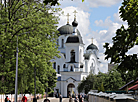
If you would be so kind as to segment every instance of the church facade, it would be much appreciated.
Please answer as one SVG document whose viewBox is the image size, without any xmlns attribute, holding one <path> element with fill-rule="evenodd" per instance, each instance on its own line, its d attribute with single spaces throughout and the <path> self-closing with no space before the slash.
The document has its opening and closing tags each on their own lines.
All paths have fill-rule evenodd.
<svg viewBox="0 0 138 102">
<path fill-rule="evenodd" d="M 66 25 L 61 26 L 58 30 L 60 35 L 58 38 L 57 42 L 58 46 L 58 50 L 60 51 L 59 55 L 62 57 L 58 58 L 52 60 L 53 64 L 53 68 L 56 70 L 57 74 L 58 81 L 57 81 L 55 89 L 54 87 L 54 92 L 57 93 L 61 93 L 63 97 L 68 97 L 68 95 L 69 93 L 73 95 L 74 94 L 78 94 L 77 86 L 81 81 L 82 80 L 88 76 L 91 71 L 94 74 L 98 74 L 99 70 L 99 66 L 100 62 L 98 60 L 98 50 L 97 46 L 92 43 L 86 48 L 86 50 L 85 51 L 84 45 L 81 34 L 77 28 L 78 24 L 77 20 L 76 22 L 76 16 L 73 21 L 71 26 L 69 23 L 69 20 Z"/>
</svg>

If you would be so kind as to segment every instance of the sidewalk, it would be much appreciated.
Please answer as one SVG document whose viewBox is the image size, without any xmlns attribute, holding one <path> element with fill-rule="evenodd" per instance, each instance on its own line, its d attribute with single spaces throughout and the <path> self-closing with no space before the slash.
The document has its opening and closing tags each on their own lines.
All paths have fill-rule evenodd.
<svg viewBox="0 0 138 102">
<path fill-rule="evenodd" d="M 44 102 L 44 99 L 47 99 L 45 98 L 41 98 L 43 99 L 38 99 L 37 102 Z M 48 100 L 49 99 L 50 100 L 56 98 L 54 97 L 47 97 Z"/>
</svg>

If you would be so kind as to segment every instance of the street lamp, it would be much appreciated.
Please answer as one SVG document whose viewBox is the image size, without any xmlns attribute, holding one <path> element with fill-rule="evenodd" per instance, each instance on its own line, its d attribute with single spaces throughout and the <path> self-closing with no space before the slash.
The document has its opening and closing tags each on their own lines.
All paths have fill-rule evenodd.
<svg viewBox="0 0 138 102">
<path fill-rule="evenodd" d="M 34 67 L 34 82 L 35 90 L 34 95 L 33 102 L 37 102 L 36 95 L 36 67 Z"/>
<path fill-rule="evenodd" d="M 15 99 L 14 97 L 15 102 L 17 102 L 17 98 L 18 90 L 18 51 L 19 53 L 18 48 L 18 36 L 29 33 L 30 32 L 27 32 L 17 35 L 17 43 L 16 56 L 16 70 L 15 83 Z"/>
</svg>

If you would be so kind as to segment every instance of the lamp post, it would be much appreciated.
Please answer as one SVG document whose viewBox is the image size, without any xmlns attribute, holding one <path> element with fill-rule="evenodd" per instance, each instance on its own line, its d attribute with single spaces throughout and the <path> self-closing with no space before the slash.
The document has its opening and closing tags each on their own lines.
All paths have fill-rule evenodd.
<svg viewBox="0 0 138 102">
<path fill-rule="evenodd" d="M 14 97 L 15 102 L 17 102 L 17 98 L 18 90 L 18 51 L 19 53 L 18 48 L 18 36 L 29 33 L 30 32 L 27 32 L 17 35 L 17 42 L 15 43 L 17 43 L 16 56 L 16 70 L 15 83 L 15 99 Z"/>
<path fill-rule="evenodd" d="M 35 85 L 34 90 L 35 88 L 34 95 L 33 102 L 37 102 L 36 95 L 36 67 L 34 67 L 34 87 Z"/>
<path fill-rule="evenodd" d="M 18 90 L 18 34 L 17 37 L 17 43 L 16 56 L 16 71 L 15 84 L 15 100 L 14 98 L 15 102 L 17 102 L 17 98 Z"/>
</svg>

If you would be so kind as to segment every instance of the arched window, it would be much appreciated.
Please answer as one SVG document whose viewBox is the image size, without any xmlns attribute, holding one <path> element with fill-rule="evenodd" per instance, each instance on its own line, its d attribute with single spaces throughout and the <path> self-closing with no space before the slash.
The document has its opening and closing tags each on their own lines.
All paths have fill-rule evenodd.
<svg viewBox="0 0 138 102">
<path fill-rule="evenodd" d="M 56 62 L 53 63 L 53 68 L 56 69 Z"/>
<path fill-rule="evenodd" d="M 67 66 L 64 64 L 63 67 L 64 68 Z"/>
<path fill-rule="evenodd" d="M 61 47 L 64 48 L 64 39 L 62 39 L 62 42 Z"/>
<path fill-rule="evenodd" d="M 70 71 L 73 71 L 73 66 L 71 66 Z"/>
<path fill-rule="evenodd" d="M 83 65 L 80 65 L 80 68 L 83 68 Z"/>
<path fill-rule="evenodd" d="M 58 64 L 58 74 L 60 74 L 60 66 Z"/>
<path fill-rule="evenodd" d="M 75 53 L 73 49 L 70 53 L 71 56 L 70 59 L 71 62 L 75 62 Z"/>
</svg>

